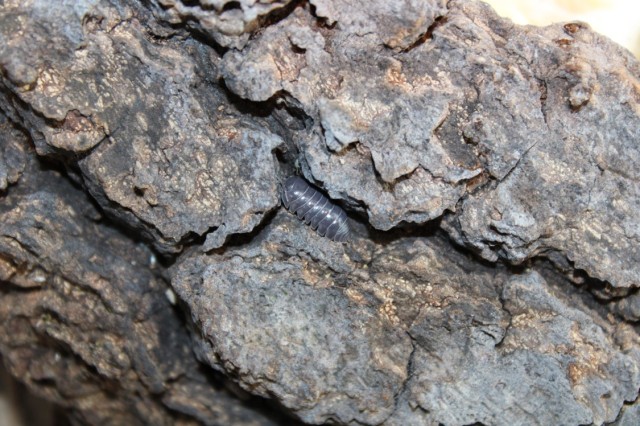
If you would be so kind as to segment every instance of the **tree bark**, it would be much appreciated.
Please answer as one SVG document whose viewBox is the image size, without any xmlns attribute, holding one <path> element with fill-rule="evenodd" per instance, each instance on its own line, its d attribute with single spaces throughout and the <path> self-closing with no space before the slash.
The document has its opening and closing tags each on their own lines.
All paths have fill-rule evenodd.
<svg viewBox="0 0 640 426">
<path fill-rule="evenodd" d="M 487 5 L 476 1 L 218 0 L 85 0 L 66 2 L 4 0 L 0 8 L 0 352 L 9 372 L 38 394 L 64 407 L 75 424 L 339 424 L 388 425 L 639 424 L 640 292 L 640 63 L 627 51 L 578 22 L 523 28 L 497 16 Z M 325 239 L 280 206 L 280 184 L 293 173 L 302 176 L 350 215 L 351 239 L 344 244 Z"/>
</svg>

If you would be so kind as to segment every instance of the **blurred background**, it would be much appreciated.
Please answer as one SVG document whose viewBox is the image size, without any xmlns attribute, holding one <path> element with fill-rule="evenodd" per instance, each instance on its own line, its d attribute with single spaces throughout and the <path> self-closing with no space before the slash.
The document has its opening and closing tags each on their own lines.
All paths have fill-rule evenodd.
<svg viewBox="0 0 640 426">
<path fill-rule="evenodd" d="M 608 37 L 633 52 L 636 57 L 640 58 L 640 1 L 634 0 L 487 0 L 500 16 L 506 17 L 518 24 L 528 24 L 542 26 L 557 22 L 578 20 L 586 22 L 596 31 Z M 24 388 L 10 377 L 0 362 L 0 426 L 20 426 L 37 425 L 41 426 L 54 425 L 59 426 L 65 423 L 60 413 L 44 401 L 29 395 Z"/>
<path fill-rule="evenodd" d="M 0 356 L 0 426 L 68 426 L 63 410 L 40 398 L 28 392 L 25 386 L 13 379 L 5 368 Z"/>
<path fill-rule="evenodd" d="M 596 31 L 606 36 L 630 50 L 636 57 L 640 59 L 640 2 L 636 0 L 485 0 L 502 16 L 510 19 L 517 24 L 527 24 L 543 26 L 556 22 L 578 20 L 586 22 Z"/>
</svg>

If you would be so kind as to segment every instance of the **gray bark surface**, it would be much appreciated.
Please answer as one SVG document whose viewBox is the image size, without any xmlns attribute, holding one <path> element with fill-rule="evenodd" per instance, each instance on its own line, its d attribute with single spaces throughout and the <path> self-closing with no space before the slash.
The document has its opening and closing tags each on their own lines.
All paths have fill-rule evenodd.
<svg viewBox="0 0 640 426">
<path fill-rule="evenodd" d="M 640 63 L 627 51 L 578 22 L 525 28 L 498 17 L 486 4 L 468 0 L 368 1 L 85 0 L 66 2 L 4 0 L 0 12 L 0 355 L 9 372 L 38 394 L 64 407 L 75 424 L 190 424 L 237 425 L 305 424 L 422 425 L 637 424 L 640 381 L 640 214 Z M 352 238 L 344 245 L 319 236 L 280 205 L 280 183 L 295 172 L 318 187 L 350 215 Z"/>
</svg>

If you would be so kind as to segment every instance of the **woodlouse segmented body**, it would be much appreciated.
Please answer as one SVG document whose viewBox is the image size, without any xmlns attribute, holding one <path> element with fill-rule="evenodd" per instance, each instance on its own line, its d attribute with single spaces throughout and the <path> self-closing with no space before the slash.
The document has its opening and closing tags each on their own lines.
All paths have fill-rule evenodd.
<svg viewBox="0 0 640 426">
<path fill-rule="evenodd" d="M 299 219 L 303 220 L 321 235 L 338 242 L 343 242 L 348 240 L 350 231 L 346 214 L 341 208 L 334 204 L 326 197 L 300 177 L 292 176 L 284 182 L 282 190 L 282 198 L 284 206 L 289 210 L 297 215 Z"/>
</svg>

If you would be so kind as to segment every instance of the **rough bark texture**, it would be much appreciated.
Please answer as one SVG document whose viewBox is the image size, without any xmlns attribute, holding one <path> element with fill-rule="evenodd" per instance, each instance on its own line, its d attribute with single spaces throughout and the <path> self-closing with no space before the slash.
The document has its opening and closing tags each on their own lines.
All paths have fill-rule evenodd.
<svg viewBox="0 0 640 426">
<path fill-rule="evenodd" d="M 9 371 L 33 391 L 67 408 L 72 421 L 79 424 L 334 424 L 395 425 L 638 424 L 640 376 L 640 214 L 640 64 L 631 54 L 577 22 L 541 28 L 517 26 L 496 16 L 489 7 L 476 1 L 218 0 L 91 0 L 54 2 L 5 0 L 0 8 L 0 354 Z M 296 171 L 321 188 L 350 215 L 353 236 L 345 245 L 321 238 L 279 205 L 279 182 Z"/>
</svg>

